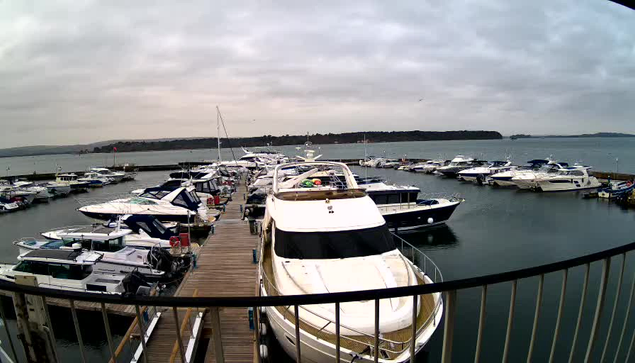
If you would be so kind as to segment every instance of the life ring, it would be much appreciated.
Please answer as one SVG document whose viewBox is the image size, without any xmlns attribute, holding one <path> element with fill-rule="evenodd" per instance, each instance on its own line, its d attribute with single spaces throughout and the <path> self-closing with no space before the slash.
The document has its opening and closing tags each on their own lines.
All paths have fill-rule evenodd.
<svg viewBox="0 0 635 363">
<path fill-rule="evenodd" d="M 173 236 L 169 238 L 169 243 L 171 247 L 176 247 L 180 245 L 180 240 L 178 236 Z"/>
</svg>

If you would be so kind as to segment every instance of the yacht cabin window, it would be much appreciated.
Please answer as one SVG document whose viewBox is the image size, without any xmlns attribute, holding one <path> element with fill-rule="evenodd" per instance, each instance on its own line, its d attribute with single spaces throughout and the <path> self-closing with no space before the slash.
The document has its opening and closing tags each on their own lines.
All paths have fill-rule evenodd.
<svg viewBox="0 0 635 363">
<path fill-rule="evenodd" d="M 55 263 L 48 263 L 24 260 L 19 263 L 13 270 L 23 272 L 39 275 L 46 275 L 55 278 L 75 280 L 81 280 L 89 276 L 92 272 L 92 266 L 88 265 L 87 266 Z"/>
<path fill-rule="evenodd" d="M 276 228 L 274 237 L 275 253 L 280 257 L 292 259 L 336 259 L 377 255 L 396 249 L 392 236 L 385 224 L 378 227 L 356 230 L 328 232 L 288 232 Z"/>
</svg>

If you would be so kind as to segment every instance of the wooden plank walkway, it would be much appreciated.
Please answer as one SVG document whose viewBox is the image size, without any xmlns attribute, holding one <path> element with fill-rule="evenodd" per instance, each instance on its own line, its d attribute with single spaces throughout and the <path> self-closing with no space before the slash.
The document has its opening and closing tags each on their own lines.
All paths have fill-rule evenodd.
<svg viewBox="0 0 635 363">
<path fill-rule="evenodd" d="M 197 268 L 192 270 L 187 274 L 174 296 L 192 296 L 196 290 L 198 296 L 216 297 L 221 296 L 254 296 L 256 292 L 257 278 L 257 265 L 252 262 L 252 250 L 257 247 L 258 237 L 250 233 L 248 222 L 241 220 L 240 206 L 246 188 L 240 187 L 232 202 L 227 204 L 226 210 L 215 226 L 215 233 L 209 236 L 206 242 L 200 249 L 197 260 Z M 254 362 L 254 332 L 249 329 L 248 308 L 222 308 L 220 312 L 221 328 L 225 362 Z M 172 310 L 164 312 L 148 344 L 148 361 L 157 362 L 169 362 L 176 339 L 176 328 Z M 213 344 L 210 339 L 205 357 L 205 362 L 215 362 Z M 210 332 L 211 325 L 209 314 L 205 315 L 204 332 Z M 189 326 L 183 335 L 183 340 L 185 347 L 189 338 Z M 181 323 L 185 313 L 181 310 L 179 317 Z M 180 362 L 179 354 L 176 354 L 175 362 Z"/>
</svg>

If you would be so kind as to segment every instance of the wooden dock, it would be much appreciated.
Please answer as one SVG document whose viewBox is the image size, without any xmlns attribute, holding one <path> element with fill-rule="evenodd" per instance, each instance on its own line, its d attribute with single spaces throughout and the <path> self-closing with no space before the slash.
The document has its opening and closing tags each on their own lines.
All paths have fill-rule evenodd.
<svg viewBox="0 0 635 363">
<path fill-rule="evenodd" d="M 258 243 L 258 236 L 250 234 L 248 222 L 241 220 L 240 206 L 245 187 L 240 187 L 233 201 L 227 204 L 226 210 L 219 221 L 215 224 L 215 233 L 210 235 L 199 251 L 196 268 L 192 270 L 186 275 L 174 296 L 203 296 L 207 297 L 230 296 L 255 296 L 257 281 L 257 265 L 253 263 L 252 254 Z M 249 329 L 249 314 L 247 308 L 224 308 L 219 311 L 225 362 L 254 362 L 255 337 L 254 331 Z M 149 361 L 156 362 L 182 362 L 177 349 L 176 328 L 173 311 L 165 310 L 147 344 Z M 199 341 L 204 341 L 213 334 L 210 314 L 205 314 L 204 322 Z M 183 344 L 186 348 L 190 335 L 190 326 L 183 322 L 187 311 L 181 308 L 178 313 L 179 317 L 179 325 L 186 325 L 182 335 Z M 199 350 L 206 349 L 205 362 L 215 362 L 213 345 L 210 339 L 209 345 L 201 344 Z M 191 310 L 191 316 L 196 315 L 196 310 Z"/>
</svg>

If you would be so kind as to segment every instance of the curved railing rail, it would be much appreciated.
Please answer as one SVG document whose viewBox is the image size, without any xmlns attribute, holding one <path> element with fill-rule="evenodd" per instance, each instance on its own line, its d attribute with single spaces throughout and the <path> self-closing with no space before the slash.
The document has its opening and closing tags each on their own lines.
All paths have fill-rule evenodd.
<svg viewBox="0 0 635 363">
<path fill-rule="evenodd" d="M 74 312 L 74 302 L 82 301 L 100 304 L 113 361 L 118 357 L 107 322 L 108 318 L 106 304 L 123 304 L 135 306 L 141 336 L 145 337 L 136 349 L 143 353 L 152 325 L 144 323 L 141 315 L 142 307 L 172 307 L 177 325 L 179 320 L 176 308 L 205 308 L 212 316 L 212 329 L 221 329 L 219 334 L 212 334 L 217 361 L 223 361 L 222 342 L 217 336 L 223 335 L 220 325 L 219 308 L 226 307 L 254 308 L 255 334 L 259 334 L 259 308 L 267 306 L 293 306 L 296 313 L 303 305 L 322 304 L 335 304 L 336 310 L 341 303 L 364 300 L 375 300 L 375 325 L 374 343 L 366 355 L 376 362 L 381 360 L 380 355 L 385 351 L 380 344 L 382 340 L 378 323 L 379 300 L 400 297 L 413 297 L 415 301 L 417 296 L 443 292 L 444 321 L 442 351 L 442 362 L 451 362 L 453 336 L 456 314 L 457 292 L 481 287 L 481 301 L 474 361 L 479 363 L 484 328 L 488 285 L 511 283 L 511 293 L 503 353 L 503 362 L 509 361 L 511 333 L 516 305 L 516 293 L 519 280 L 535 277 L 539 277 L 533 326 L 527 361 L 532 360 L 542 302 L 543 285 L 546 273 L 563 272 L 562 287 L 550 357 L 554 357 L 564 305 L 569 269 L 586 265 L 586 271 L 573 342 L 569 351 L 569 362 L 574 360 L 578 334 L 581 325 L 589 281 L 590 265 L 595 262 L 602 261 L 602 270 L 593 317 L 590 334 L 584 355 L 587 362 L 600 354 L 593 351 L 601 335 L 603 340 L 602 362 L 606 356 L 609 345 L 613 325 L 622 325 L 617 347 L 614 351 L 616 361 L 625 354 L 628 362 L 635 340 L 635 333 L 629 342 L 624 339 L 628 328 L 630 333 L 633 326 L 629 322 L 631 304 L 635 293 L 635 275 L 627 306 L 618 309 L 627 253 L 635 249 L 635 242 L 606 250 L 566 260 L 518 270 L 464 279 L 403 287 L 372 290 L 320 294 L 285 296 L 235 297 L 184 297 L 117 295 L 59 290 L 21 285 L 0 280 L 0 291 L 13 292 L 18 295 L 31 295 L 66 300 Z M 608 334 L 602 334 L 601 326 L 612 259 L 619 255 L 621 270 L 616 284 L 617 288 L 610 318 Z M 341 323 L 336 315 L 336 362 L 340 357 Z M 72 314 L 81 350 L 82 346 L 78 319 Z M 304 341 L 296 328 L 295 346 L 299 348 Z M 409 343 L 410 357 L 414 357 L 419 345 Z M 424 258 L 425 269 L 436 267 L 432 261 Z M 295 313 L 295 326 L 299 327 L 299 314 Z M 183 348 L 179 347 L 184 362 L 186 357 Z M 417 336 L 418 331 L 414 328 L 411 337 Z M 3 323 L 6 316 L 0 307 Z M 625 318 L 621 320 L 621 313 L 626 309 Z M 415 313 L 412 326 L 417 327 Z M 9 340 L 11 347 L 15 356 L 14 344 Z M 413 245 L 411 254 L 418 255 Z M 177 333 L 177 340 L 181 342 L 181 336 Z M 51 321 L 46 312 L 49 327 Z"/>
<path fill-rule="evenodd" d="M 53 298 L 70 299 L 81 301 L 114 304 L 138 305 L 176 307 L 243 307 L 321 304 L 402 297 L 416 294 L 420 295 L 453 290 L 460 290 L 508 282 L 515 280 L 538 276 L 603 260 L 635 250 L 635 241 L 628 244 L 602 251 L 562 261 L 511 271 L 469 278 L 441 282 L 433 284 L 381 289 L 319 294 L 255 297 L 256 296 L 220 297 L 190 297 L 115 295 L 110 295 L 95 293 L 83 293 L 19 285 L 9 282 L 0 280 L 0 290 Z"/>
</svg>

